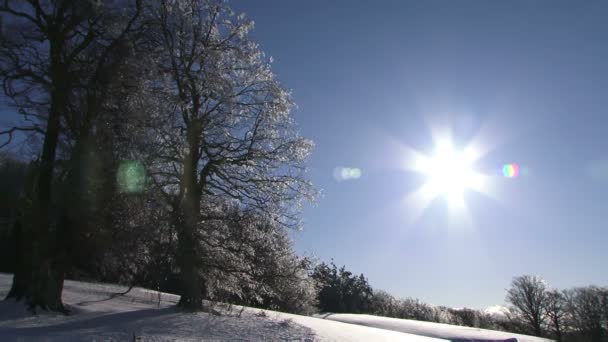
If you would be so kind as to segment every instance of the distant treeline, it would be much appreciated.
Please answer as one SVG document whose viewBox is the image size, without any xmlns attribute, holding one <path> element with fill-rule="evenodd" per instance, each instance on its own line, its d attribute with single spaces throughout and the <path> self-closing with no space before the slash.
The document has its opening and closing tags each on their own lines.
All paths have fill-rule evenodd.
<svg viewBox="0 0 608 342">
<path fill-rule="evenodd" d="M 535 276 L 526 275 L 514 278 L 507 292 L 506 301 L 509 305 L 501 314 L 466 308 L 453 308 L 431 305 L 414 298 L 397 298 L 383 290 L 374 290 L 363 275 L 354 275 L 343 267 L 339 268 L 334 264 L 320 263 L 312 273 L 318 292 L 318 307 L 321 312 L 369 314 L 388 317 L 425 321 L 512 332 L 550 338 L 560 341 L 580 341 L 603 342 L 608 340 L 608 289 L 592 286 L 575 288 L 561 291 L 549 288 L 545 281 Z"/>
</svg>

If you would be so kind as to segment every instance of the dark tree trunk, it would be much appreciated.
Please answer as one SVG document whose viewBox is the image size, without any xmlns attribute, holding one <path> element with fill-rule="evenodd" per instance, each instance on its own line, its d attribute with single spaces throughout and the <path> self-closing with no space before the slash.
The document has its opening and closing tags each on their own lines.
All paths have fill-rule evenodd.
<svg viewBox="0 0 608 342">
<path fill-rule="evenodd" d="M 539 321 L 535 321 L 534 324 L 534 336 L 542 337 L 542 332 L 541 328 L 540 323 Z"/>
<path fill-rule="evenodd" d="M 47 133 L 39 172 L 36 183 L 33 206 L 22 223 L 17 228 L 17 263 L 13 279 L 13 283 L 7 297 L 25 301 L 28 306 L 32 309 L 39 307 L 43 309 L 57 311 L 64 311 L 61 295 L 64 279 L 64 261 L 59 256 L 61 251 L 58 247 L 58 235 L 60 227 L 51 228 L 50 216 L 51 186 L 53 174 L 54 152 L 56 141 Z M 53 157 L 47 157 L 50 149 L 49 145 L 54 145 L 52 149 Z M 52 122 L 48 127 L 47 132 L 52 132 Z"/>
<path fill-rule="evenodd" d="M 30 281 L 30 276 L 27 256 L 24 251 L 30 249 L 26 247 L 23 235 L 23 230 L 21 222 L 17 221 L 14 226 L 15 241 L 16 245 L 15 256 L 15 265 L 12 286 L 6 298 L 14 298 L 18 300 L 24 297 L 27 285 Z"/>
<path fill-rule="evenodd" d="M 554 326 L 555 328 L 556 340 L 557 342 L 561 342 L 562 341 L 562 337 L 561 326 L 558 318 L 554 318 L 553 321 Z"/>
<path fill-rule="evenodd" d="M 198 310 L 202 309 L 202 301 L 205 296 L 205 289 L 202 276 L 200 275 L 201 269 L 201 257 L 199 241 L 197 237 L 200 212 L 201 193 L 197 181 L 197 167 L 198 163 L 199 135 L 200 129 L 195 123 L 188 132 L 189 151 L 184 161 L 184 171 L 182 181 L 183 193 L 183 198 L 180 204 L 180 210 L 178 211 L 180 218 L 177 225 L 178 235 L 178 254 L 177 258 L 180 270 L 181 290 L 181 297 L 178 305 L 188 310 Z"/>
<path fill-rule="evenodd" d="M 178 305 L 187 310 L 197 311 L 202 309 L 202 301 L 204 297 L 204 293 L 202 283 L 202 278 L 199 273 L 197 249 L 197 241 L 188 228 L 182 226 L 181 231 L 178 235 L 178 259 L 180 271 L 181 290 L 180 292 L 181 296 Z"/>
<path fill-rule="evenodd" d="M 57 87 L 53 92 L 42 152 L 33 191 L 33 206 L 27 213 L 20 230 L 20 241 L 17 245 L 20 263 L 14 274 L 12 287 L 6 298 L 24 299 L 26 303 L 32 310 L 39 307 L 46 310 L 65 311 L 61 298 L 64 279 L 64 262 L 58 255 L 61 251 L 58 244 L 59 226 L 52 228 L 51 221 L 51 195 L 54 171 L 54 167 L 60 127 L 60 116 L 66 94 L 64 87 Z M 55 69 L 53 73 L 58 78 L 65 77 L 61 71 Z"/>
</svg>

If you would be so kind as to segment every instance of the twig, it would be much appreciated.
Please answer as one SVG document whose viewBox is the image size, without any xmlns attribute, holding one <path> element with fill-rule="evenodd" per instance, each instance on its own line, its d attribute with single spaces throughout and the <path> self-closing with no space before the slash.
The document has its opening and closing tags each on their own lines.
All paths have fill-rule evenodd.
<svg viewBox="0 0 608 342">
<path fill-rule="evenodd" d="M 17 131 L 34 131 L 42 134 L 46 133 L 41 128 L 37 127 L 13 127 L 9 129 L 4 131 L 0 131 L 0 135 L 8 135 L 8 140 L 4 143 L 0 145 L 0 149 L 6 146 L 12 142 L 13 134 Z"/>
<path fill-rule="evenodd" d="M 133 289 L 135 285 L 133 284 L 131 284 L 127 290 L 123 292 L 116 293 L 112 293 L 110 297 L 113 298 L 120 296 L 123 296 L 127 294 Z"/>
</svg>

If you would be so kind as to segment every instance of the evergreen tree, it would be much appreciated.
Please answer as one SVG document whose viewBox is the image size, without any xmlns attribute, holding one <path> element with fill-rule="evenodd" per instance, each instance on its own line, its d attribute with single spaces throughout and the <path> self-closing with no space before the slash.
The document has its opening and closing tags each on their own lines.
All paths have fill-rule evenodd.
<svg viewBox="0 0 608 342">
<path fill-rule="evenodd" d="M 373 295 L 373 291 L 367 280 L 363 275 L 356 276 L 346 270 L 344 265 L 339 270 L 333 262 L 329 265 L 323 262 L 315 267 L 311 276 L 316 283 L 318 291 L 318 303 L 319 309 L 323 312 L 348 313 L 368 313 L 371 309 L 371 300 Z"/>
</svg>

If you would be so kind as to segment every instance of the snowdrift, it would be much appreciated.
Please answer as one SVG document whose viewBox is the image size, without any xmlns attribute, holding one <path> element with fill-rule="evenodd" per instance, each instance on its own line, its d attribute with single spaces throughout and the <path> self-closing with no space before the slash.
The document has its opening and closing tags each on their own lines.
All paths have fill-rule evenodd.
<svg viewBox="0 0 608 342">
<path fill-rule="evenodd" d="M 325 319 L 341 322 L 395 331 L 403 332 L 417 335 L 457 341 L 482 341 L 543 342 L 552 340 L 535 337 L 498 331 L 436 323 L 383 317 L 369 315 L 349 314 L 330 314 L 324 315 Z"/>
</svg>

